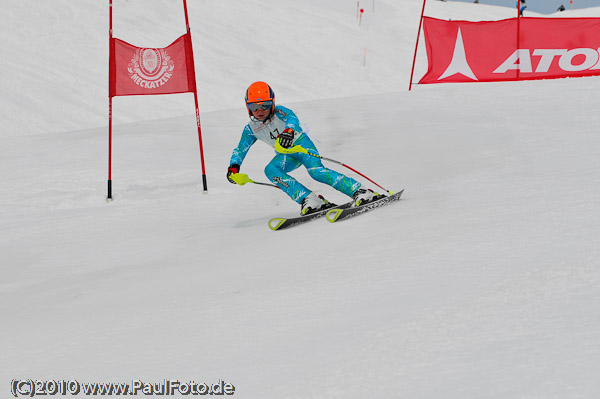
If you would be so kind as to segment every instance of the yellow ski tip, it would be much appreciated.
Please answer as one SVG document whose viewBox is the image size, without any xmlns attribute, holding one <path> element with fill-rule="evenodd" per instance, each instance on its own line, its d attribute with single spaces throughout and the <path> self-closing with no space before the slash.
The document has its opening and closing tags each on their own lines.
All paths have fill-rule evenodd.
<svg viewBox="0 0 600 399">
<path fill-rule="evenodd" d="M 271 230 L 275 231 L 288 219 L 282 218 L 274 218 L 269 220 L 268 225 Z"/>
<path fill-rule="evenodd" d="M 333 209 L 329 211 L 328 211 L 326 215 L 326 219 L 330 222 L 332 223 L 336 221 L 342 212 L 344 210 L 340 209 Z"/>
</svg>

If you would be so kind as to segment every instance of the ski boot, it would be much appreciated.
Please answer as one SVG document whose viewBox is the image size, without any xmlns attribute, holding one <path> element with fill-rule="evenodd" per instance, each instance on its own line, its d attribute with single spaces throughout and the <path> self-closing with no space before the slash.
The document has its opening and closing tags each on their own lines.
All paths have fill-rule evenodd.
<svg viewBox="0 0 600 399">
<path fill-rule="evenodd" d="M 353 207 L 357 207 L 368 203 L 379 197 L 379 194 L 370 189 L 366 189 L 358 188 L 352 196 L 354 202 Z"/>
<path fill-rule="evenodd" d="M 326 209 L 333 207 L 335 205 L 326 200 L 322 195 L 318 195 L 311 193 L 305 197 L 302 201 L 301 210 L 301 215 L 307 215 Z"/>
</svg>

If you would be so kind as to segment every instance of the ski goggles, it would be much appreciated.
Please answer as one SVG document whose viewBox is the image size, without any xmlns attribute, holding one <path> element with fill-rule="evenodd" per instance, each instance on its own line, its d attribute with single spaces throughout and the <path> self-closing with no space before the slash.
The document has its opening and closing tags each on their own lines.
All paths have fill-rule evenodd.
<svg viewBox="0 0 600 399">
<path fill-rule="evenodd" d="M 254 112 L 260 110 L 266 110 L 271 109 L 273 105 L 273 101 L 264 101 L 266 102 L 256 103 L 251 103 L 247 104 L 248 109 L 252 112 Z"/>
</svg>

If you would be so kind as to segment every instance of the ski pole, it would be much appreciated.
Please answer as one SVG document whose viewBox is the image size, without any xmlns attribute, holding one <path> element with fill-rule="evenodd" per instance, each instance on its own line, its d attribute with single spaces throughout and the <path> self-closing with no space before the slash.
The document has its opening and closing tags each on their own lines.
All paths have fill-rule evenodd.
<svg viewBox="0 0 600 399">
<path fill-rule="evenodd" d="M 249 178 L 247 174 L 235 173 L 236 174 L 231 174 L 230 177 L 233 181 L 239 185 L 244 185 L 247 183 L 252 183 L 254 184 L 268 186 L 279 189 L 281 188 L 273 184 L 266 183 L 254 181 L 253 180 Z"/>
<path fill-rule="evenodd" d="M 299 145 L 294 146 L 289 148 L 285 148 L 281 146 L 278 138 L 275 144 L 275 148 L 278 153 L 287 154 L 298 153 L 298 152 L 302 153 L 331 162 L 338 164 L 351 170 L 369 181 L 374 184 L 388 193 L 388 195 L 392 195 L 393 192 L 383 187 L 368 177 L 351 167 L 339 161 L 334 160 L 317 154 L 312 153 L 308 150 Z"/>
</svg>

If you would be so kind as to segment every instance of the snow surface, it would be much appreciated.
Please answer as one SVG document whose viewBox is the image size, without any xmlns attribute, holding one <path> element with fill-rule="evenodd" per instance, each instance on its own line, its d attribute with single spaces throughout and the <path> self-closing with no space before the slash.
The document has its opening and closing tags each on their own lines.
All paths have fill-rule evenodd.
<svg viewBox="0 0 600 399">
<path fill-rule="evenodd" d="M 114 202 L 106 203 L 108 1 L 3 1 L 0 109 L 0 178 L 5 188 L 0 201 L 1 315 L 0 388 L 8 398 L 12 378 L 159 382 L 166 378 L 209 383 L 222 379 L 233 384 L 239 398 L 541 398 L 597 398 L 600 391 L 600 247 L 600 145 L 599 126 L 600 78 L 418 86 L 407 92 L 421 0 L 377 0 L 374 14 L 368 2 L 359 28 L 354 2 L 306 0 L 189 1 L 196 64 L 209 194 L 203 194 L 192 95 L 115 98 Z M 247 85 L 258 78 L 273 84 L 279 102 L 294 109 L 316 139 L 322 155 L 347 163 L 392 190 L 406 188 L 403 201 L 369 214 L 331 225 L 323 220 L 281 232 L 267 229 L 268 218 L 298 214 L 298 206 L 278 191 L 258 185 L 233 186 L 224 179 L 229 158 L 247 119 L 242 96 Z M 180 2 L 149 0 L 115 0 L 115 36 L 140 46 L 164 46 L 185 32 Z M 425 14 L 441 18 L 477 20 L 513 17 L 513 8 L 431 1 Z M 260 182 L 273 150 L 257 142 L 241 170 Z M 346 201 L 343 195 L 312 180 L 300 169 L 295 176 L 333 201 Z M 600 16 L 600 8 L 560 13 L 575 16 Z M 425 72 L 425 53 L 420 49 L 415 81 Z"/>
</svg>

